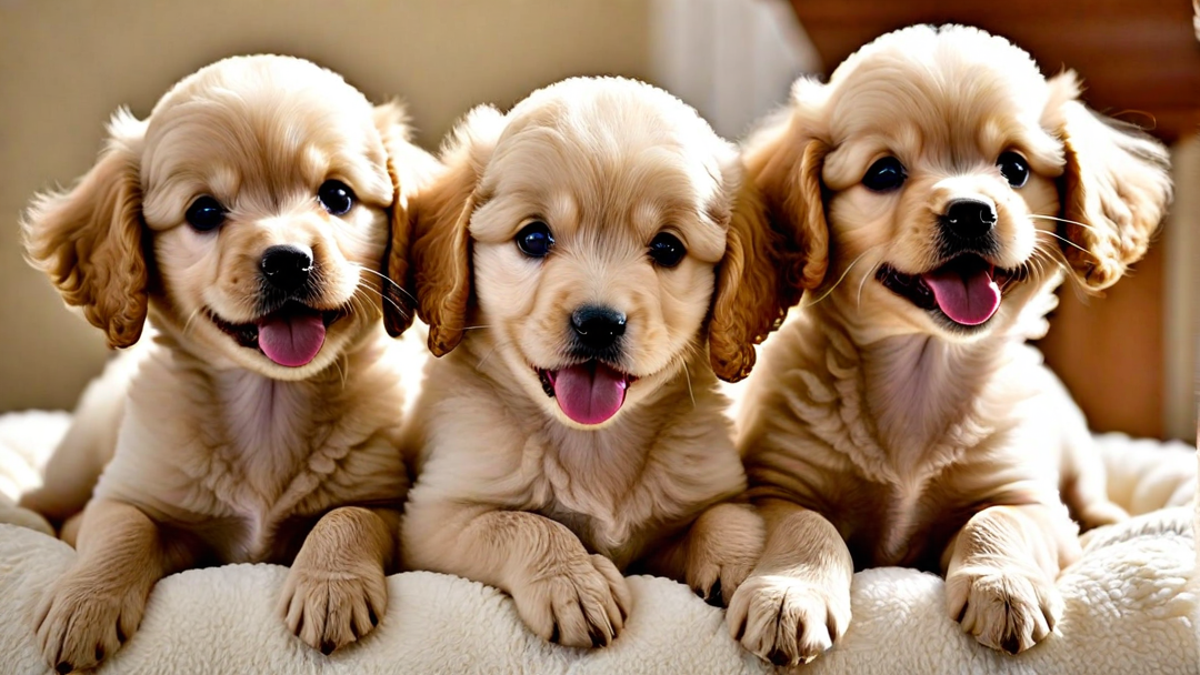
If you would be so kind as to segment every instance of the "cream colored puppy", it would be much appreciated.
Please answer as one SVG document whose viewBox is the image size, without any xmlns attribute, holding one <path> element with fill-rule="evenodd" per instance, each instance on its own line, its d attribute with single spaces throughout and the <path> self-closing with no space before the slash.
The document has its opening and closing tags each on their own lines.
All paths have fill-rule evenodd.
<svg viewBox="0 0 1200 675">
<path fill-rule="evenodd" d="M 1065 269 L 1083 289 L 1105 289 L 1143 254 L 1171 196 L 1166 153 L 1160 145 L 1084 108 L 1073 72 L 1045 79 L 1025 51 L 973 28 L 919 26 L 888 34 L 858 51 L 836 70 L 828 83 L 797 81 L 789 107 L 749 139 L 744 160 L 777 228 L 794 228 L 811 247 L 788 274 L 817 298 L 794 314 L 766 353 L 743 405 L 741 437 L 753 499 L 765 518 L 769 536 L 762 561 L 730 602 L 729 626 L 746 648 L 778 664 L 805 662 L 837 642 L 850 622 L 850 582 L 854 569 L 900 564 L 946 575 L 947 612 L 984 645 L 1014 653 L 1028 649 L 1052 632 L 1061 607 L 1054 578 L 1078 553 L 1076 520 L 1090 528 L 1124 516 L 1105 496 L 1103 472 L 1081 414 L 1036 352 L 1023 344 L 1053 300 L 1049 295 Z"/>
<path fill-rule="evenodd" d="M 734 210 L 741 177 L 736 151 L 686 105 L 661 90 L 628 79 L 566 79 L 534 93 L 505 115 L 488 106 L 477 108 L 464 119 L 442 152 L 445 171 L 415 203 L 416 229 L 412 248 L 421 317 L 430 325 L 430 348 L 443 359 L 431 363 L 406 436 L 419 467 L 403 524 L 403 556 L 410 567 L 461 575 L 510 592 L 525 623 L 544 639 L 572 646 L 605 646 L 620 632 L 631 602 L 621 571 L 633 566 L 683 580 L 712 601 L 726 600 L 753 565 L 761 546 L 761 523 L 746 505 L 717 504 L 744 491 L 745 478 L 714 372 L 730 380 L 742 377 L 754 362 L 754 346 L 781 317 L 769 231 Z"/>
<path fill-rule="evenodd" d="M 226 59 L 185 78 L 162 98 L 145 122 L 119 111 L 110 125 L 110 141 L 95 167 L 71 190 L 35 199 L 23 223 L 29 257 L 117 348 L 137 343 L 148 315 L 156 334 L 140 355 L 127 355 L 90 391 L 41 491 L 27 496 L 24 503 L 62 520 L 86 505 L 78 536 L 78 560 L 48 593 L 35 620 L 45 658 L 61 672 L 97 665 L 134 634 L 153 584 L 165 574 L 210 563 L 257 562 L 292 564 L 280 605 L 288 626 L 306 642 L 327 653 L 368 633 L 386 609 L 385 573 L 395 566 L 399 510 L 409 482 L 399 449 L 400 365 L 387 356 L 394 345 L 380 325 L 381 272 L 392 227 L 407 232 L 407 201 L 436 161 L 408 143 L 401 111 L 394 105 L 375 107 L 335 74 L 297 58 L 256 56 Z"/>
</svg>

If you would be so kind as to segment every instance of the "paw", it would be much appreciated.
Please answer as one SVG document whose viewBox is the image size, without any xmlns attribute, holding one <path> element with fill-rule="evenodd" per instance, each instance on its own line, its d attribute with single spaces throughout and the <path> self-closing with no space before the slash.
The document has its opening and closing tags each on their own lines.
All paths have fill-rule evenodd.
<svg viewBox="0 0 1200 675">
<path fill-rule="evenodd" d="M 344 646 L 360 639 L 377 626 L 387 607 L 386 579 L 382 566 L 361 565 L 361 569 L 326 570 L 307 565 L 299 560 L 291 569 L 285 582 L 280 602 L 281 612 L 290 631 L 311 647 L 327 655 Z"/>
<path fill-rule="evenodd" d="M 519 614 L 532 631 L 548 641 L 572 647 L 596 647 L 609 645 L 622 629 L 631 603 L 630 595 L 624 578 L 610 560 L 600 555 L 590 555 L 560 566 L 546 574 L 534 575 L 525 583 L 511 590 Z"/>
<path fill-rule="evenodd" d="M 59 673 L 90 669 L 115 652 L 133 635 L 139 625 L 144 612 L 148 592 L 137 588 L 106 588 L 69 572 L 43 599 L 37 613 L 36 632 L 44 658 Z"/>
<path fill-rule="evenodd" d="M 732 635 L 749 651 L 778 666 L 796 665 L 808 662 L 829 649 L 842 637 L 850 622 L 850 587 L 842 582 L 818 583 L 786 576 L 750 576 L 734 594 L 727 613 L 727 621 Z"/>
<path fill-rule="evenodd" d="M 951 617 L 960 622 L 964 631 L 970 633 L 983 645 L 1012 654 L 1025 651 L 1044 639 L 1052 632 L 1062 610 L 1061 598 L 1051 579 L 1039 570 L 1026 571 L 989 566 L 972 566 L 953 571 L 946 579 L 947 608 Z"/>
<path fill-rule="evenodd" d="M 736 590 L 749 576 L 757 564 L 761 555 L 765 536 L 761 519 L 752 511 L 732 505 L 722 505 L 711 511 L 697 524 L 711 526 L 707 537 L 693 537 L 693 545 L 689 547 L 685 580 L 697 595 L 711 605 L 723 607 L 728 605 Z M 720 514 L 720 523 L 714 523 L 714 518 L 708 518 Z"/>
</svg>

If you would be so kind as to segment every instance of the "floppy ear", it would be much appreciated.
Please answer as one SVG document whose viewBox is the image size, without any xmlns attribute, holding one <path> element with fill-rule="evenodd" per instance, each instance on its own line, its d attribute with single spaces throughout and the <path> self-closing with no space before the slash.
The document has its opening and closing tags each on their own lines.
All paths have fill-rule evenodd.
<svg viewBox="0 0 1200 675">
<path fill-rule="evenodd" d="M 397 337 L 410 326 L 416 309 L 409 267 L 410 241 L 412 226 L 412 200 L 436 173 L 439 165 L 436 159 L 410 141 L 407 120 L 403 107 L 396 101 L 374 107 L 373 116 L 387 154 L 387 168 L 393 187 L 393 199 L 390 214 L 390 235 L 382 272 L 386 279 L 382 290 L 384 322 L 390 335 Z"/>
<path fill-rule="evenodd" d="M 1066 258 L 1076 276 L 1088 289 L 1101 290 L 1115 283 L 1128 266 L 1143 257 L 1153 235 L 1164 216 L 1172 196 L 1168 153 L 1162 145 L 1134 127 L 1094 113 L 1077 100 L 1079 88 L 1075 73 L 1068 71 L 1050 80 L 1051 100 L 1044 123 L 1055 130 L 1064 143 L 1065 167 L 1060 186 L 1064 223 L 1060 224 L 1060 234 L 1075 245 L 1062 247 Z"/>
<path fill-rule="evenodd" d="M 419 317 L 430 326 L 428 347 L 435 356 L 442 356 L 455 348 L 462 339 L 471 292 L 471 273 L 469 223 L 478 202 L 477 188 L 485 166 L 505 124 L 504 117 L 491 106 L 479 106 L 470 112 L 454 131 L 441 152 L 443 169 L 413 201 L 413 233 L 411 254 Z"/>
<path fill-rule="evenodd" d="M 36 196 L 21 220 L 24 247 L 30 264 L 48 275 L 68 305 L 80 307 L 88 321 L 105 332 L 110 347 L 121 348 L 133 345 L 140 338 L 147 312 L 148 272 L 144 248 L 139 171 L 140 149 L 146 126 L 124 109 L 113 116 L 108 128 L 109 141 L 96 164 L 71 190 Z"/>
<path fill-rule="evenodd" d="M 754 347 L 780 326 L 788 310 L 798 302 L 804 290 L 816 289 L 824 278 L 828 257 L 828 234 L 821 195 L 820 172 L 827 146 L 813 139 L 804 139 L 797 143 L 792 140 L 792 122 L 781 119 L 753 137 L 742 155 L 746 173 L 731 219 L 710 326 L 710 360 L 717 376 L 732 383 L 748 375 L 756 360 Z"/>
<path fill-rule="evenodd" d="M 709 326 L 709 350 L 711 366 L 718 377 L 729 382 L 739 381 L 748 375 L 756 360 L 755 346 L 780 325 L 789 307 L 781 294 L 781 279 L 775 255 L 776 246 L 759 195 L 752 185 L 742 185 L 737 195 L 726 236 L 726 248 L 719 270 Z"/>
</svg>

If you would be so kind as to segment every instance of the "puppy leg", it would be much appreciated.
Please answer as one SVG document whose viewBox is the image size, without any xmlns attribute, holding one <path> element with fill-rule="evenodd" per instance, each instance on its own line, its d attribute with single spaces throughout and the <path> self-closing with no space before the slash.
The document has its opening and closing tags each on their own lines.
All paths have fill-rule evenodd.
<svg viewBox="0 0 1200 675">
<path fill-rule="evenodd" d="M 994 506 L 977 513 L 955 536 L 943 557 L 946 574 L 946 600 L 948 613 L 981 643 L 991 648 L 1015 654 L 1034 646 L 1051 632 L 1062 611 L 1062 601 L 1054 582 L 1060 569 L 1078 556 L 1078 547 L 1072 525 L 1064 509 L 1038 504 L 1020 506 Z"/>
<path fill-rule="evenodd" d="M 339 507 L 325 514 L 307 536 L 287 576 L 280 601 L 280 608 L 289 629 L 310 646 L 327 654 L 363 637 L 377 625 L 387 608 L 386 574 L 393 568 L 397 553 L 400 512 L 392 509 L 370 509 L 359 507 Z"/>
<path fill-rule="evenodd" d="M 750 574 L 761 557 L 765 538 L 765 527 L 761 517 L 752 506 L 745 504 L 722 503 L 709 508 L 696 519 L 683 536 L 669 544 L 647 560 L 645 567 L 653 574 L 683 581 L 708 603 L 717 606 L 727 606 L 735 591 Z"/>
<path fill-rule="evenodd" d="M 850 552 L 836 528 L 820 514 L 785 501 L 771 499 L 760 503 L 760 512 L 765 520 L 767 536 L 762 558 L 750 577 L 733 593 L 726 619 L 731 633 L 747 650 L 777 665 L 792 665 L 807 662 L 829 649 L 842 637 L 850 621 L 850 589 L 854 569 Z"/>
<path fill-rule="evenodd" d="M 1082 532 L 1129 519 L 1126 511 L 1109 499 L 1107 488 L 1107 472 L 1101 455 L 1083 414 L 1059 379 L 1045 368 L 1039 373 L 1046 377 L 1044 411 L 1053 417 L 1053 424 L 1044 428 L 1059 428 L 1062 434 L 1059 460 L 1060 492 L 1072 518 L 1081 525 Z"/>
<path fill-rule="evenodd" d="M 512 596 L 519 614 L 530 629 L 544 639 L 571 647 L 607 646 L 622 630 L 632 600 L 624 578 L 608 557 L 590 554 L 573 532 L 561 523 L 537 514 L 519 511 L 496 511 L 486 507 L 468 507 L 446 503 L 410 503 L 405 521 L 403 550 L 413 567 L 455 574 L 500 588 Z"/>
<path fill-rule="evenodd" d="M 79 554 L 73 566 L 50 589 L 44 597 L 37 613 L 36 630 L 44 656 L 50 665 L 62 673 L 94 667 L 128 640 L 139 626 L 151 587 L 164 575 L 187 566 L 196 557 L 193 547 L 177 538 L 167 538 L 154 521 L 136 507 L 122 502 L 101 499 L 92 501 L 85 511 L 78 543 Z"/>
</svg>

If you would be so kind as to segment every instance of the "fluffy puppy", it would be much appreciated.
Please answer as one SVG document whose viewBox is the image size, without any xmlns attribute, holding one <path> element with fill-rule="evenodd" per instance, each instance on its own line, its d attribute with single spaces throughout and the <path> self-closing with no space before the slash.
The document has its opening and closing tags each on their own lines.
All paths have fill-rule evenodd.
<svg viewBox="0 0 1200 675">
<path fill-rule="evenodd" d="M 401 391 L 379 307 L 383 264 L 392 229 L 408 230 L 406 203 L 436 161 L 408 143 L 401 111 L 395 104 L 375 107 L 337 75 L 301 59 L 255 55 L 219 61 L 182 80 L 160 100 L 145 122 L 119 111 L 110 123 L 110 140 L 97 163 L 72 190 L 37 197 L 22 223 L 29 260 L 49 275 L 69 305 L 79 307 L 115 348 L 138 342 L 148 315 L 156 334 L 141 354 L 119 361 L 90 393 L 41 490 L 24 502 L 62 520 L 87 503 L 77 539 L 78 561 L 47 593 L 35 620 L 44 656 L 60 672 L 94 666 L 135 633 L 152 585 L 165 574 L 200 565 L 239 562 L 292 563 L 280 607 L 288 625 L 306 643 L 327 653 L 368 633 L 386 609 L 385 573 L 395 564 L 400 507 L 408 482 L 399 447 Z"/>
<path fill-rule="evenodd" d="M 512 595 L 525 624 L 546 640 L 572 646 L 605 646 L 619 633 L 631 605 L 622 571 L 633 564 L 684 581 L 714 601 L 725 601 L 753 565 L 761 546 L 762 524 L 746 505 L 717 504 L 743 491 L 746 481 L 714 374 L 739 379 L 754 363 L 754 345 L 781 317 L 769 232 L 734 212 L 741 174 L 736 151 L 683 102 L 650 85 L 613 77 L 562 81 L 532 94 L 505 115 L 486 105 L 469 113 L 442 150 L 445 171 L 415 203 L 413 257 L 420 316 L 430 325 L 429 346 L 442 360 L 431 361 L 405 437 L 419 467 L 402 528 L 403 556 L 410 567 L 455 574 L 496 586 Z"/>
<path fill-rule="evenodd" d="M 1061 609 L 1054 578 L 1077 554 L 1077 528 L 1113 522 L 1124 515 L 1105 495 L 1103 471 L 1080 412 L 1025 339 L 1037 330 L 1063 270 L 1085 289 L 1103 290 L 1142 255 L 1171 198 L 1166 153 L 1160 145 L 1086 109 L 1071 71 L 1046 80 L 1026 52 L 974 28 L 917 26 L 883 36 L 847 59 L 824 85 L 804 78 L 795 84 L 789 107 L 750 138 L 744 151 L 749 177 L 760 189 L 771 221 L 810 245 L 785 274 L 818 298 L 793 314 L 765 355 L 743 404 L 739 443 L 746 457 L 751 496 L 766 521 L 768 537 L 762 561 L 732 600 L 728 617 L 732 631 L 749 650 L 780 665 L 810 660 L 837 641 L 850 622 L 850 582 L 854 569 L 899 564 L 945 574 L 947 612 L 983 645 L 1013 653 L 1030 648 L 1051 632 Z"/>
</svg>

